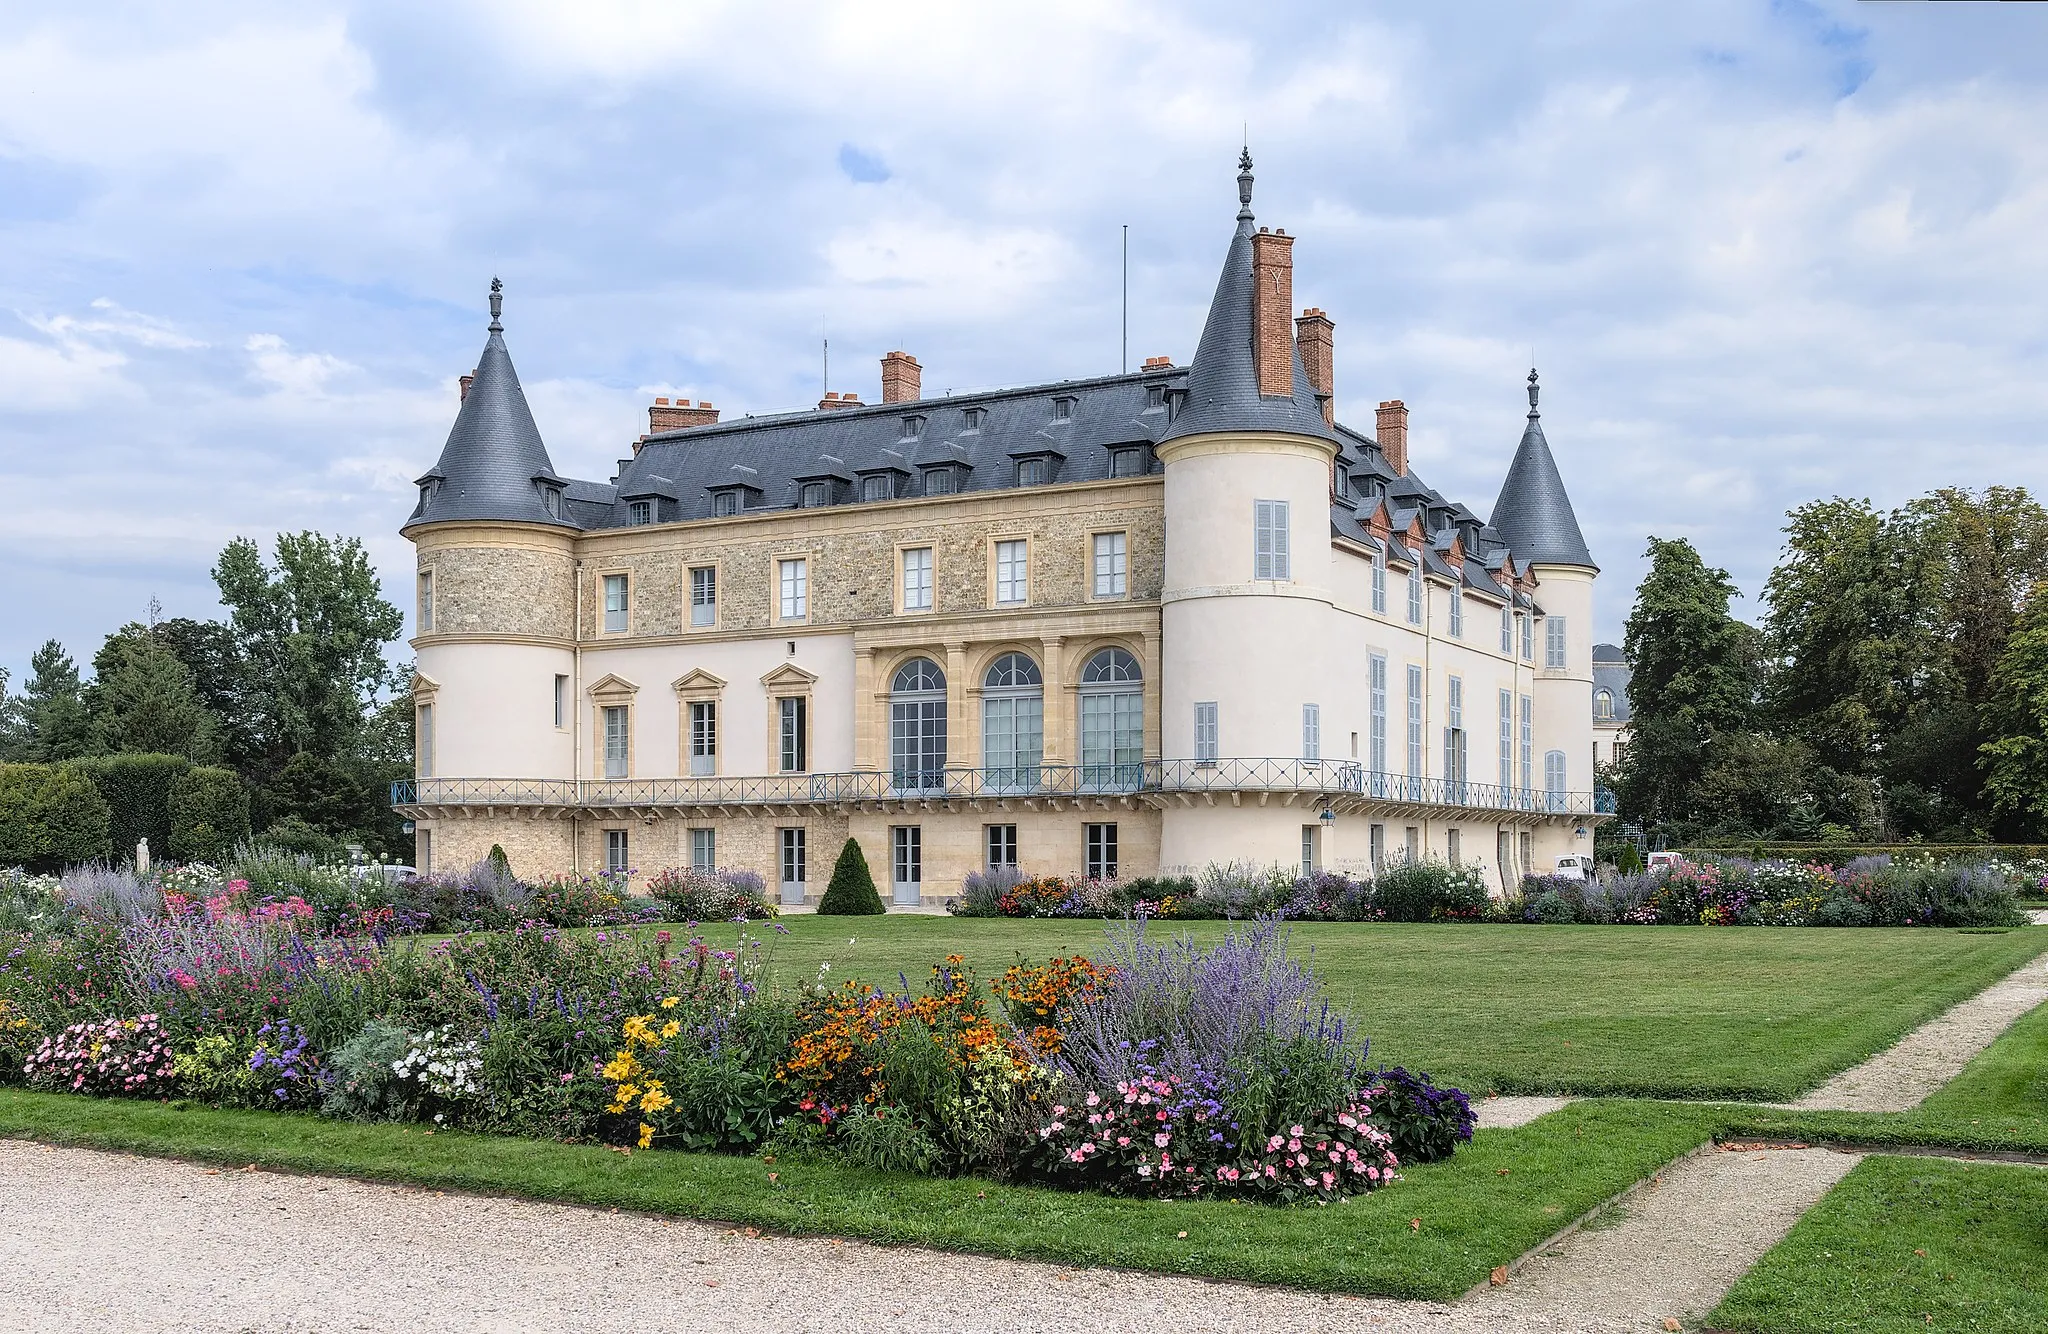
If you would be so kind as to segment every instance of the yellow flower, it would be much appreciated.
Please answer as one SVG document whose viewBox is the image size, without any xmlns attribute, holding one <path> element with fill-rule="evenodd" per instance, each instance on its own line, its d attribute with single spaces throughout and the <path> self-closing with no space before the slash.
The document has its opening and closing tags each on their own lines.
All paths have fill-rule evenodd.
<svg viewBox="0 0 2048 1334">
<path fill-rule="evenodd" d="M 674 1008 L 679 1002 L 679 998 L 672 996 L 663 999 L 660 1003 L 661 1008 L 666 1010 Z"/>
<path fill-rule="evenodd" d="M 642 1150 L 650 1148 L 655 1134 L 654 1127 L 643 1122 L 639 1128 L 640 1133 L 638 1145 Z"/>
<path fill-rule="evenodd" d="M 678 1021 L 670 1020 L 661 1030 L 661 1037 L 665 1040 L 674 1037 L 680 1030 L 680 1025 Z"/>
<path fill-rule="evenodd" d="M 640 1104 L 641 1111 L 651 1114 L 657 1113 L 673 1104 L 673 1099 L 657 1086 L 649 1089 L 642 1098 Z"/>
</svg>

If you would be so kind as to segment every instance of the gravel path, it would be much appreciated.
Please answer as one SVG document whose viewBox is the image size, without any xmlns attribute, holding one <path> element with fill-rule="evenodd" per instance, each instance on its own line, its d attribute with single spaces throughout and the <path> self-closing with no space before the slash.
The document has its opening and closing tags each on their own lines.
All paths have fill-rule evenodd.
<svg viewBox="0 0 2048 1334">
<path fill-rule="evenodd" d="M 1479 1129 L 1506 1129 L 1522 1126 L 1540 1117 L 1569 1105 L 1575 1099 L 1563 1097 L 1526 1096 L 1497 1096 L 1483 1099 L 1472 1104 Z"/>
<path fill-rule="evenodd" d="M 1609 1321 L 1614 1328 L 1657 1330 L 1670 1318 L 1688 1322 L 1711 1310 L 1730 1286 L 1787 1233 L 1796 1220 L 1852 1168 L 1858 1155 L 1815 1149 L 1744 1151 L 1715 1150 L 1675 1164 L 1625 1201 L 1592 1218 L 1558 1244 L 1528 1259 L 1506 1284 L 1482 1292 L 1460 1307 L 1461 1314 L 1502 1319 L 1498 1328 L 1541 1327 L 1530 1322 L 1547 1317 Z"/>
<path fill-rule="evenodd" d="M 2048 955 L 2042 955 L 1973 998 L 1964 1001 L 1900 1040 L 1896 1045 L 1833 1077 L 1818 1089 L 1787 1105 L 1796 1109 L 1899 1113 L 1913 1108 L 1956 1075 L 2014 1021 L 2048 998 Z"/>
</svg>

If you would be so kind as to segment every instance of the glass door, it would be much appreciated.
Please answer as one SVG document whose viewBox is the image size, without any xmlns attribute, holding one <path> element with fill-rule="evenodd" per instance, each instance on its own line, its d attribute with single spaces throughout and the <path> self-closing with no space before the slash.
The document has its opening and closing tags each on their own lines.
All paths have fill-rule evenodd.
<svg viewBox="0 0 2048 1334">
<path fill-rule="evenodd" d="M 805 902 L 807 885 L 806 830 L 800 826 L 780 829 L 780 902 L 785 905 L 800 905 Z"/>
<path fill-rule="evenodd" d="M 892 897 L 894 905 L 902 907 L 917 907 L 921 901 L 921 828 L 917 826 L 892 827 Z"/>
</svg>

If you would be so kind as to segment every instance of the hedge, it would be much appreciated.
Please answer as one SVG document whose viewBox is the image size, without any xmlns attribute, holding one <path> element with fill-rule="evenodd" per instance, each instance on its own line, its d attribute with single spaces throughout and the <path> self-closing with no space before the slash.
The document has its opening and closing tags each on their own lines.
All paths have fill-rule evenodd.
<svg viewBox="0 0 2048 1334">
<path fill-rule="evenodd" d="M 147 836 L 154 857 L 169 856 L 173 837 L 170 797 L 173 785 L 193 766 L 184 755 L 123 753 L 83 758 L 75 762 L 91 778 L 110 810 L 110 840 L 116 855 L 124 859 L 133 856 L 138 841 Z"/>
<path fill-rule="evenodd" d="M 850 836 L 843 845 L 825 893 L 815 911 L 821 915 L 871 915 L 885 913 L 885 907 L 876 888 L 868 865 L 858 841 Z"/>
<path fill-rule="evenodd" d="M 22 866 L 37 872 L 55 871 L 70 864 L 107 858 L 111 852 L 109 807 L 93 780 L 76 764 L 0 764 L 0 866 Z"/>
<path fill-rule="evenodd" d="M 1994 859 L 2017 861 L 2048 858 L 2048 844 L 1936 844 L 1932 843 L 1844 844 L 1803 842 L 1752 841 L 1694 845 L 1672 850 L 1691 858 L 1704 855 L 1748 857 L 1755 860 L 1778 859 L 1824 864 L 1837 867 L 1857 857 L 1879 855 L 1948 858 Z"/>
<path fill-rule="evenodd" d="M 192 766 L 172 783 L 168 801 L 171 826 L 168 855 L 181 861 L 202 861 L 220 865 L 250 833 L 250 794 L 237 774 L 224 768 Z"/>
</svg>

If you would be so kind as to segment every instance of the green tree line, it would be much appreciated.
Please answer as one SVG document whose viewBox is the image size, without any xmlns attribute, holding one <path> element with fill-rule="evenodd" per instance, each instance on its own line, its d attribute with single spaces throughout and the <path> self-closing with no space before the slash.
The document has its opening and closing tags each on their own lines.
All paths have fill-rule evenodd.
<svg viewBox="0 0 2048 1334">
<path fill-rule="evenodd" d="M 2048 512 L 2020 487 L 1983 490 L 1941 489 L 1887 513 L 1862 500 L 1835 498 L 1798 506 L 1786 517 L 1785 546 L 1765 586 L 1760 626 L 1735 619 L 1729 607 L 1737 592 L 1726 571 L 1709 567 L 1687 540 L 1650 538 L 1650 566 L 1626 626 L 1632 737 L 1624 756 L 1608 773 L 1624 819 L 1677 841 L 1722 837 L 1958 841 L 2036 841 L 2048 833 Z"/>
<path fill-rule="evenodd" d="M 93 822 L 92 815 L 49 815 L 79 806 L 76 782 L 54 782 L 46 795 L 26 765 L 91 774 L 115 803 L 105 837 L 114 856 L 133 851 L 122 842 L 176 800 L 218 839 L 222 821 L 240 830 L 231 808 L 245 801 L 247 828 L 302 850 L 327 852 L 353 842 L 369 853 L 403 858 L 410 846 L 388 805 L 388 782 L 411 771 L 413 738 L 407 667 L 392 665 L 384 655 L 404 627 L 400 610 L 386 600 L 361 540 L 308 532 L 278 536 L 269 562 L 252 539 L 230 541 L 211 572 L 227 615 L 223 620 L 161 619 L 153 602 L 147 621 L 121 625 L 93 653 L 89 680 L 63 645 L 53 638 L 38 648 L 18 693 L 0 668 L 0 758 L 19 770 L 0 792 L 16 791 L 20 829 Z M 185 774 L 231 772 L 241 792 L 224 792 L 220 780 Z M 58 831 L 67 852 L 85 835 Z M 119 757 L 173 757 L 146 763 Z"/>
</svg>

